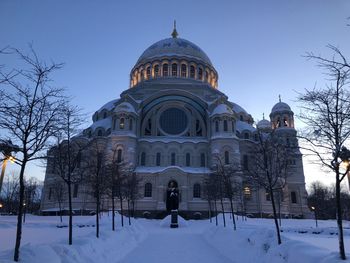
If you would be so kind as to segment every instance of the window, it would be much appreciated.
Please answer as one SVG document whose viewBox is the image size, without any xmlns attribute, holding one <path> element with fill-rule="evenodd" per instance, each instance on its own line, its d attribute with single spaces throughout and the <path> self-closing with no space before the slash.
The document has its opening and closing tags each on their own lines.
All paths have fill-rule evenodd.
<svg viewBox="0 0 350 263">
<path fill-rule="evenodd" d="M 129 119 L 129 130 L 133 130 L 133 120 L 131 119 Z"/>
<path fill-rule="evenodd" d="M 235 128 L 234 121 L 232 121 L 231 125 L 232 123 L 232 132 L 236 131 L 235 130 Z"/>
<path fill-rule="evenodd" d="M 163 64 L 163 77 L 167 77 L 168 75 L 168 64 Z"/>
<path fill-rule="evenodd" d="M 149 79 L 150 79 L 151 74 L 151 70 L 150 67 L 147 67 L 146 70 L 146 78 Z"/>
<path fill-rule="evenodd" d="M 161 153 L 158 152 L 156 155 L 156 166 L 160 166 L 161 164 Z"/>
<path fill-rule="evenodd" d="M 208 82 L 209 76 L 209 75 L 208 71 L 205 71 L 205 81 Z"/>
<path fill-rule="evenodd" d="M 52 194 L 52 187 L 49 188 L 48 200 L 51 200 Z"/>
<path fill-rule="evenodd" d="M 102 130 L 99 130 L 97 135 L 100 137 L 102 136 Z"/>
<path fill-rule="evenodd" d="M 144 80 L 144 72 L 146 72 L 142 69 L 140 74 L 141 76 L 141 80 Z"/>
<path fill-rule="evenodd" d="M 144 193 L 144 197 L 152 197 L 152 185 L 151 183 L 147 183 L 145 184 Z"/>
<path fill-rule="evenodd" d="M 195 68 L 192 64 L 190 67 L 190 78 L 195 78 Z"/>
<path fill-rule="evenodd" d="M 225 164 L 229 164 L 229 153 L 230 152 L 226 151 L 224 153 Z"/>
<path fill-rule="evenodd" d="M 251 198 L 251 190 L 247 185 L 246 188 L 245 186 L 243 190 L 244 196 L 244 197 L 246 200 L 250 200 Z"/>
<path fill-rule="evenodd" d="M 244 170 L 248 170 L 248 156 L 247 155 L 243 155 L 243 168 Z"/>
<path fill-rule="evenodd" d="M 176 160 L 175 162 L 176 157 L 175 153 L 171 153 L 171 165 L 174 166 L 176 162 Z"/>
<path fill-rule="evenodd" d="M 141 153 L 140 164 L 141 166 L 145 166 L 146 162 L 146 153 L 144 152 Z"/>
<path fill-rule="evenodd" d="M 243 115 L 240 115 L 240 121 L 243 121 Z"/>
<path fill-rule="evenodd" d="M 223 122 L 224 126 L 224 131 L 227 132 L 228 130 L 228 125 L 227 120 L 224 120 L 224 124 Z"/>
<path fill-rule="evenodd" d="M 155 65 L 154 68 L 154 76 L 157 77 L 159 76 L 159 65 Z"/>
<path fill-rule="evenodd" d="M 205 167 L 205 162 L 206 164 L 205 159 L 205 154 L 203 153 L 201 153 L 200 158 L 200 165 L 201 167 Z"/>
<path fill-rule="evenodd" d="M 288 138 L 286 138 L 286 141 L 287 147 L 290 147 L 290 139 Z"/>
<path fill-rule="evenodd" d="M 297 202 L 297 198 L 296 193 L 297 192 L 293 191 L 291 193 L 291 202 L 294 204 L 298 203 Z"/>
<path fill-rule="evenodd" d="M 254 134 L 254 140 L 257 141 L 258 141 L 258 134 Z"/>
<path fill-rule="evenodd" d="M 118 149 L 117 152 L 117 161 L 119 164 L 122 160 L 122 149 Z"/>
<path fill-rule="evenodd" d="M 271 201 L 271 196 L 269 191 L 267 189 L 265 193 L 266 201 Z"/>
<path fill-rule="evenodd" d="M 244 139 L 249 139 L 249 133 L 245 132 L 247 133 L 244 133 Z"/>
<path fill-rule="evenodd" d="M 215 131 L 218 132 L 219 132 L 219 123 L 217 120 L 215 123 Z"/>
<path fill-rule="evenodd" d="M 198 79 L 201 80 L 202 80 L 203 76 L 203 72 L 202 68 L 199 68 L 198 71 Z"/>
<path fill-rule="evenodd" d="M 288 127 L 289 125 L 288 126 L 288 121 L 286 117 L 283 119 L 283 126 Z"/>
<path fill-rule="evenodd" d="M 76 159 L 76 167 L 79 168 L 81 167 L 81 153 L 80 150 L 77 154 Z"/>
<path fill-rule="evenodd" d="M 107 112 L 104 112 L 103 117 L 104 119 L 107 118 Z"/>
<path fill-rule="evenodd" d="M 120 119 L 119 127 L 120 129 L 124 129 L 125 123 L 125 119 L 123 118 Z"/>
<path fill-rule="evenodd" d="M 177 76 L 177 64 L 175 63 L 173 64 L 172 65 L 172 76 Z"/>
<path fill-rule="evenodd" d="M 185 64 L 181 64 L 181 77 L 186 77 L 187 75 L 187 66 Z"/>
<path fill-rule="evenodd" d="M 200 184 L 196 183 L 195 185 L 194 183 L 193 190 L 193 198 L 200 198 L 201 196 L 201 188 Z"/>
<path fill-rule="evenodd" d="M 74 184 L 73 193 L 73 198 L 77 198 L 78 194 L 78 190 L 79 184 L 75 183 L 77 184 Z"/>
<path fill-rule="evenodd" d="M 159 119 L 159 123 L 162 130 L 166 133 L 173 135 L 175 135 L 183 133 L 186 129 L 188 125 L 188 119 L 186 114 L 182 109 L 176 108 L 171 108 L 164 110 L 161 114 Z"/>
<path fill-rule="evenodd" d="M 190 159 L 190 153 L 186 153 L 186 165 L 187 167 L 191 166 L 191 159 L 190 161 L 191 157 Z"/>
</svg>

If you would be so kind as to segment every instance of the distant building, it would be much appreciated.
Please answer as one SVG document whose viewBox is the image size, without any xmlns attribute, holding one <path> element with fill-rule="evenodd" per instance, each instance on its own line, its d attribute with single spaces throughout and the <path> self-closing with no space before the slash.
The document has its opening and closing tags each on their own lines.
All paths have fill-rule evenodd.
<svg viewBox="0 0 350 263">
<path fill-rule="evenodd" d="M 139 214 L 146 212 L 156 215 L 164 213 L 166 209 L 166 191 L 171 180 L 177 185 L 180 193 L 179 212 L 191 217 L 196 214 L 208 215 L 208 203 L 203 198 L 203 177 L 212 172 L 211 168 L 215 163 L 214 155 L 220 155 L 226 163 L 244 166 L 247 161 L 247 145 L 255 140 L 256 129 L 252 116 L 236 103 L 229 101 L 227 96 L 218 90 L 218 74 L 207 55 L 196 45 L 189 41 L 177 37 L 176 28 L 171 37 L 155 43 L 145 50 L 132 69 L 130 75 L 130 88 L 121 93 L 120 99 L 111 100 L 92 115 L 93 124 L 80 135 L 85 138 L 104 137 L 107 141 L 106 151 L 113 147 L 117 147 L 121 160 L 134 164 L 136 173 L 142 178 L 142 197 L 136 203 L 136 209 Z M 284 216 L 302 217 L 309 213 L 306 202 L 307 198 L 301 152 L 299 150 L 291 157 L 288 181 L 284 191 L 281 212 Z M 270 116 L 270 121 L 264 119 L 257 123 L 258 128 L 278 129 L 280 134 L 285 137 L 287 143 L 297 147 L 298 143 L 294 126 L 293 112 L 287 104 L 281 101 L 273 106 Z M 246 212 L 253 216 L 269 216 L 272 212 L 271 202 L 265 189 L 252 189 L 246 186 L 244 190 Z M 52 164 L 49 158 L 45 181 L 41 209 L 45 213 L 57 211 L 58 203 L 52 194 L 57 177 L 49 168 Z M 74 185 L 73 194 L 73 206 L 75 210 L 94 210 L 93 196 L 86 196 L 85 185 Z M 109 203 L 104 203 L 104 208 L 108 207 Z M 63 207 L 69 206 L 64 202 Z"/>
</svg>

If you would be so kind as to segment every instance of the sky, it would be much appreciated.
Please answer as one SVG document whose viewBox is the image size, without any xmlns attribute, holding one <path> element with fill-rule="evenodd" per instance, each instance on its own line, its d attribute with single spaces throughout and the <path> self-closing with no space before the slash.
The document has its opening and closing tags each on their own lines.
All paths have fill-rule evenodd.
<svg viewBox="0 0 350 263">
<path fill-rule="evenodd" d="M 256 121 L 261 120 L 263 112 L 267 117 L 280 94 L 283 101 L 289 104 L 296 115 L 300 112 L 296 98 L 298 93 L 315 86 L 322 87 L 326 82 L 324 73 L 316 65 L 314 61 L 309 61 L 304 57 L 307 51 L 327 57 L 333 55 L 326 47 L 329 43 L 341 49 L 345 56 L 350 57 L 350 19 L 350 1 L 344 0 L 273 0 L 244 0 L 240 1 L 228 0 L 184 0 L 168 1 L 154 0 L 112 1 L 82 0 L 40 1 L 0 0 L 0 47 L 11 46 L 27 51 L 29 42 L 33 45 L 40 58 L 47 61 L 64 62 L 64 68 L 53 75 L 54 85 L 66 88 L 67 94 L 73 97 L 73 103 L 82 108 L 89 116 L 107 102 L 118 97 L 120 93 L 129 87 L 129 77 L 130 71 L 143 51 L 155 42 L 170 36 L 175 18 L 179 36 L 197 44 L 210 58 L 219 75 L 219 90 L 226 94 L 230 100 L 238 104 L 251 114 Z M 319 180 L 328 184 L 334 181 L 332 176 L 320 171 L 320 167 L 311 164 L 304 158 L 306 183 Z M 43 181 L 44 169 L 32 163 L 27 171 L 27 176 L 35 176 Z M 1 58 L 0 64 L 15 64 L 8 58 Z M 301 128 L 302 124 L 296 118 L 296 129 Z M 10 165 L 9 169 L 16 169 L 14 165 Z M 92 122 L 90 117 L 87 126 Z"/>
</svg>

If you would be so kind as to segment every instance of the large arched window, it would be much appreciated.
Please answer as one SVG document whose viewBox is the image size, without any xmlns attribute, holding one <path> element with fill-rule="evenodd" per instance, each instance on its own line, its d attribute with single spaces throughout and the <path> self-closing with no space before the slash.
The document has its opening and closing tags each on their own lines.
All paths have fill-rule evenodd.
<svg viewBox="0 0 350 263">
<path fill-rule="evenodd" d="M 119 123 L 119 127 L 120 129 L 124 129 L 125 125 L 125 119 L 123 118 L 121 118 Z"/>
<path fill-rule="evenodd" d="M 119 164 L 122 160 L 122 149 L 118 149 L 117 152 L 117 161 Z"/>
<path fill-rule="evenodd" d="M 152 68 L 148 67 L 146 69 L 146 78 L 149 79 L 150 79 L 151 75 L 151 69 Z"/>
<path fill-rule="evenodd" d="M 229 152 L 227 151 L 224 152 L 225 164 L 229 164 Z"/>
<path fill-rule="evenodd" d="M 174 166 L 175 166 L 176 162 L 176 157 L 175 153 L 171 153 L 171 165 Z"/>
<path fill-rule="evenodd" d="M 208 82 L 209 78 L 209 72 L 207 71 L 205 71 L 205 81 Z"/>
<path fill-rule="evenodd" d="M 168 75 L 168 64 L 163 64 L 163 77 L 167 77 Z"/>
<path fill-rule="evenodd" d="M 146 183 L 144 189 L 144 197 L 152 197 L 152 184 L 150 183 Z"/>
<path fill-rule="evenodd" d="M 203 153 L 201 153 L 200 158 L 200 165 L 201 167 L 205 167 L 206 162 L 205 159 L 205 154 Z"/>
<path fill-rule="evenodd" d="M 193 189 L 193 198 L 200 198 L 201 196 L 201 187 L 199 183 L 195 183 L 197 184 L 194 184 Z"/>
<path fill-rule="evenodd" d="M 181 64 L 181 77 L 186 77 L 187 75 L 187 68 L 186 64 Z"/>
<path fill-rule="evenodd" d="M 201 80 L 202 80 L 203 76 L 203 72 L 202 68 L 199 68 L 198 71 L 198 79 Z"/>
<path fill-rule="evenodd" d="M 178 64 L 174 63 L 172 65 L 172 76 L 177 76 L 177 65 Z"/>
<path fill-rule="evenodd" d="M 141 166 L 145 166 L 146 164 L 146 153 L 144 152 L 141 153 L 140 164 Z"/>
<path fill-rule="evenodd" d="M 191 160 L 190 153 L 186 153 L 186 165 L 187 167 L 191 166 Z"/>
<path fill-rule="evenodd" d="M 159 151 L 156 155 L 156 166 L 160 166 L 161 164 L 161 154 Z"/>
<path fill-rule="evenodd" d="M 195 68 L 192 64 L 190 67 L 190 78 L 195 78 Z"/>
<path fill-rule="evenodd" d="M 227 132 L 228 130 L 228 124 L 227 120 L 224 120 L 223 127 L 224 125 L 224 131 Z"/>
<path fill-rule="evenodd" d="M 155 65 L 154 68 L 154 77 L 158 77 L 159 75 L 159 65 Z"/>
<path fill-rule="evenodd" d="M 129 119 L 129 130 L 133 130 L 133 120 L 131 119 Z"/>
</svg>

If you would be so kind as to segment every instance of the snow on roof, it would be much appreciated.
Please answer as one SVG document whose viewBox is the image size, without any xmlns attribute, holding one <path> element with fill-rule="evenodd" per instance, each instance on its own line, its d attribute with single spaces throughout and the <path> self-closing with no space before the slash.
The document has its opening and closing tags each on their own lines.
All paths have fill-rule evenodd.
<svg viewBox="0 0 350 263">
<path fill-rule="evenodd" d="M 231 103 L 233 104 L 233 106 L 232 110 L 237 113 L 238 113 L 242 112 L 247 114 L 247 113 L 242 107 L 235 103 Z"/>
<path fill-rule="evenodd" d="M 275 112 L 286 111 L 291 111 L 291 110 L 290 106 L 286 103 L 282 102 L 277 102 L 279 103 L 276 103 L 273 107 L 271 111 L 271 113 Z"/>
<path fill-rule="evenodd" d="M 233 114 L 233 112 L 228 105 L 224 104 L 219 104 L 213 111 L 210 116 L 212 116 L 222 114 Z"/>
<path fill-rule="evenodd" d="M 114 104 L 119 101 L 119 99 L 115 99 L 113 100 L 112 100 L 107 103 L 101 107 L 98 111 L 99 112 L 105 109 L 109 111 L 113 109 L 114 108 Z"/>
<path fill-rule="evenodd" d="M 236 124 L 236 129 L 240 132 L 245 131 L 243 130 L 247 130 L 253 132 L 256 130 L 253 126 L 245 122 L 241 121 L 237 121 Z"/>
<path fill-rule="evenodd" d="M 212 171 L 208 168 L 204 167 L 184 167 L 176 166 L 158 167 L 150 167 L 138 166 L 137 168 L 136 166 L 135 172 L 142 173 L 157 173 L 165 171 L 165 170 L 173 168 L 178 169 L 186 173 L 196 173 L 198 174 L 209 173 Z"/>
<path fill-rule="evenodd" d="M 129 103 L 127 102 L 122 102 L 121 104 L 117 105 L 117 106 L 114 111 L 115 112 L 129 112 L 137 114 L 134 107 Z"/>
<path fill-rule="evenodd" d="M 110 129 L 112 125 L 112 117 L 110 116 L 104 119 L 99 120 L 93 123 L 89 128 L 90 128 L 94 131 L 96 129 L 100 127 L 104 128 L 106 131 L 109 127 Z"/>
<path fill-rule="evenodd" d="M 262 120 L 257 123 L 257 127 L 261 129 L 267 128 L 271 128 L 271 124 L 270 121 L 269 121 L 265 119 Z"/>
</svg>

